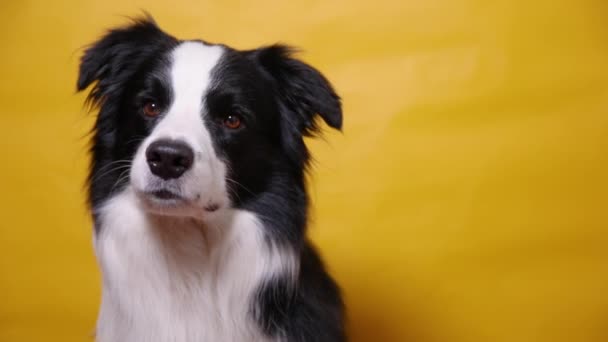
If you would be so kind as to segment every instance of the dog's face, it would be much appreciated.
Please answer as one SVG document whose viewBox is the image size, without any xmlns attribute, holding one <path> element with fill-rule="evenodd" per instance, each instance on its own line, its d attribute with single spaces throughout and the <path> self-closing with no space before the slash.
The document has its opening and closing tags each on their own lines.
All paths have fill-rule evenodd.
<svg viewBox="0 0 608 342">
<path fill-rule="evenodd" d="M 315 116 L 319 114 L 330 127 L 341 128 L 342 117 L 339 99 L 326 79 L 315 69 L 291 57 L 286 47 L 274 46 L 242 52 L 222 45 L 212 45 L 197 41 L 180 41 L 164 33 L 151 20 L 136 21 L 132 26 L 111 31 L 87 50 L 81 64 L 78 89 L 82 90 L 94 83 L 89 99 L 100 108 L 91 148 L 93 156 L 90 179 L 90 198 L 94 208 L 119 190 L 130 186 L 148 211 L 163 215 L 202 218 L 211 212 L 241 205 L 265 190 L 273 176 L 288 174 L 300 180 L 309 157 L 302 136 L 316 132 Z"/>
</svg>

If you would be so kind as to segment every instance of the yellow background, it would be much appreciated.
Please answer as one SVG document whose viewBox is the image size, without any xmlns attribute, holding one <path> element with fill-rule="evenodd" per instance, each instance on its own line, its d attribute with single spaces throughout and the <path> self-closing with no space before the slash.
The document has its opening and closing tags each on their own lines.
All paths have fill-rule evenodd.
<svg viewBox="0 0 608 342">
<path fill-rule="evenodd" d="M 98 37 L 106 28 L 125 23 L 124 15 L 134 15 L 145 9 L 152 13 L 163 28 L 180 38 L 202 38 L 246 49 L 280 40 L 304 48 L 303 58 L 323 70 L 344 98 L 345 134 L 328 133 L 325 141 L 310 142 L 317 159 L 311 192 L 316 207 L 311 232 L 346 295 L 352 341 L 440 341 L 444 342 L 608 341 L 608 3 L 604 0 L 528 0 L 276 1 L 1 1 L 0 15 L 0 341 L 90 341 L 99 298 L 99 277 L 91 246 L 91 230 L 82 188 L 86 167 L 86 133 L 93 120 L 82 108 L 83 94 L 74 94 L 78 60 L 83 46 Z"/>
</svg>

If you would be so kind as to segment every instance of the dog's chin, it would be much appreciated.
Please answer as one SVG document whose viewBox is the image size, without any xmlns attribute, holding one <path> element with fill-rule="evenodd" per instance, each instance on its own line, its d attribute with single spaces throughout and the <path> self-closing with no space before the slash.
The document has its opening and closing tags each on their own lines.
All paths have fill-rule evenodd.
<svg viewBox="0 0 608 342">
<path fill-rule="evenodd" d="M 149 213 L 154 215 L 181 218 L 192 218 L 201 220 L 210 214 L 215 212 L 220 209 L 219 205 L 212 205 L 203 206 L 197 200 L 188 198 L 166 189 L 150 191 L 141 191 L 135 190 L 144 210 Z"/>
</svg>

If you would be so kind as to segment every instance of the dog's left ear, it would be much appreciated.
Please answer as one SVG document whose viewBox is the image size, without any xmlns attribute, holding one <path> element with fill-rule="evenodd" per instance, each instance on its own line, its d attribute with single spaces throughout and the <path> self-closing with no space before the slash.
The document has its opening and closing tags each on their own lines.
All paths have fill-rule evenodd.
<svg viewBox="0 0 608 342">
<path fill-rule="evenodd" d="M 275 91 L 278 95 L 283 109 L 289 112 L 289 118 L 282 118 L 289 121 L 289 125 L 293 128 L 297 128 L 302 135 L 312 135 L 319 131 L 315 118 L 318 114 L 330 127 L 341 130 L 342 124 L 342 112 L 340 99 L 327 79 L 317 70 L 311 66 L 292 57 L 293 49 L 283 45 L 275 45 L 251 51 L 256 60 L 262 67 L 275 84 Z"/>
</svg>

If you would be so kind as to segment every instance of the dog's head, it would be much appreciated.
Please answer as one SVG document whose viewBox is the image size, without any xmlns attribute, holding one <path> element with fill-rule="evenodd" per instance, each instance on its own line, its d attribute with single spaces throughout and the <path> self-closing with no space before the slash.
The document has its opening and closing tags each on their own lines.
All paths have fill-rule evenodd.
<svg viewBox="0 0 608 342">
<path fill-rule="evenodd" d="M 317 133 L 316 115 L 330 126 L 340 130 L 342 123 L 340 100 L 327 80 L 317 70 L 293 57 L 289 48 L 277 45 L 243 52 L 223 45 L 214 45 L 199 41 L 181 41 L 161 31 L 151 19 L 136 20 L 129 26 L 112 30 L 86 50 L 81 62 L 77 87 L 80 92 L 93 84 L 88 100 L 99 109 L 91 143 L 92 163 L 89 181 L 91 205 L 97 206 L 118 190 L 131 187 L 149 211 L 164 215 L 197 217 L 230 206 L 237 206 L 267 189 L 274 177 L 286 174 L 301 180 L 308 161 L 308 153 L 302 137 Z"/>
</svg>

